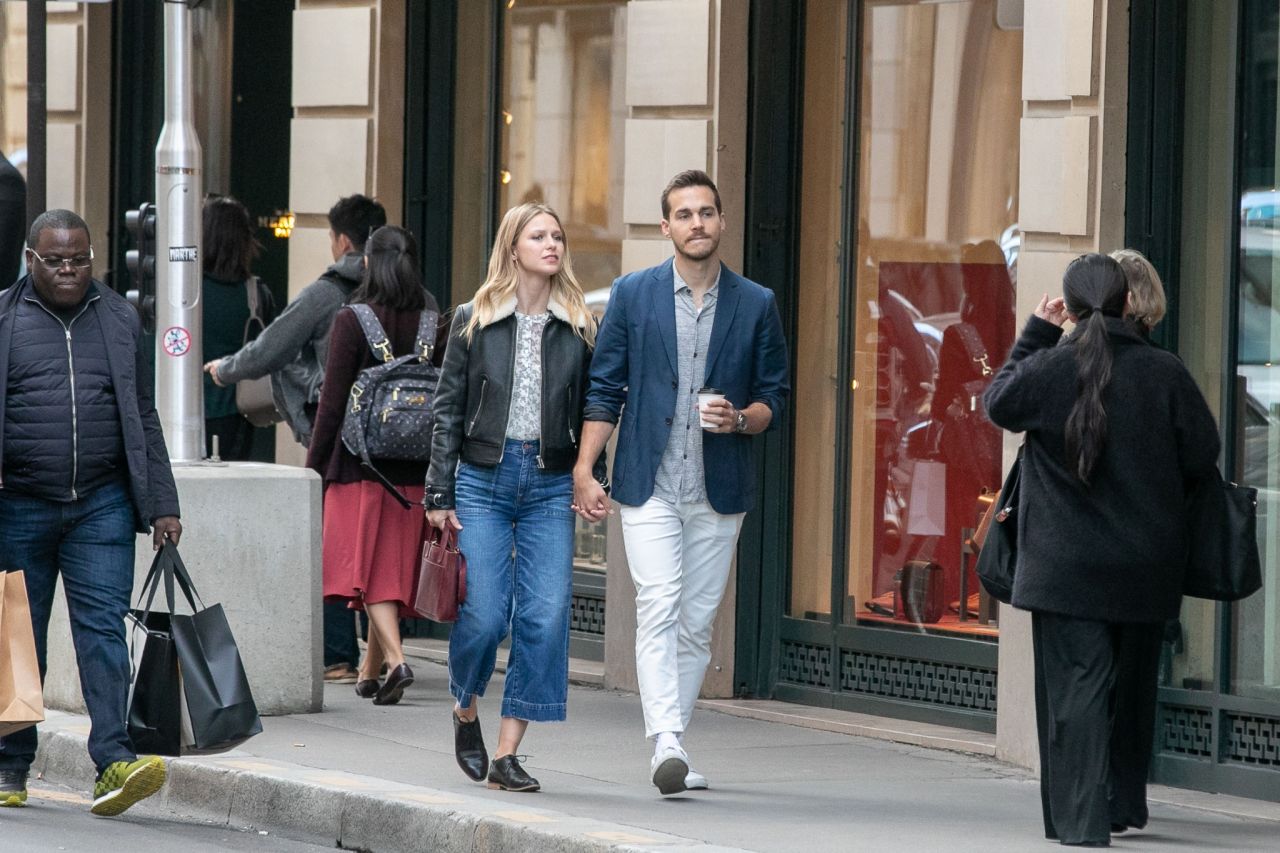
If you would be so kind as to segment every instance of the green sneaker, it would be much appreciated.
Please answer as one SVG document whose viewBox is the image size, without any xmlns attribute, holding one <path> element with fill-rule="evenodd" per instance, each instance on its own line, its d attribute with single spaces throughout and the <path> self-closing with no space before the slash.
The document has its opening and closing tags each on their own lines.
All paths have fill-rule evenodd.
<svg viewBox="0 0 1280 853">
<path fill-rule="evenodd" d="M 116 816 L 142 800 L 158 792 L 166 779 L 166 765 L 162 758 L 153 756 L 129 762 L 120 761 L 110 764 L 102 773 L 94 788 L 94 800 L 90 810 L 92 814 L 100 816 Z"/>
<path fill-rule="evenodd" d="M 0 770 L 0 807 L 20 807 L 25 806 L 27 799 L 27 772 L 19 770 Z"/>
</svg>

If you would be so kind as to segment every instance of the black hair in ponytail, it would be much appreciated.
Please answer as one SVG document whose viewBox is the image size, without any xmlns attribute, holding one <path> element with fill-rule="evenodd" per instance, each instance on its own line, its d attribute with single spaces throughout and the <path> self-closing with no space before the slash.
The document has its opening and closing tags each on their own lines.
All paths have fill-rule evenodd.
<svg viewBox="0 0 1280 853">
<path fill-rule="evenodd" d="M 1102 454 L 1107 432 L 1107 417 L 1103 401 L 1105 391 L 1110 381 L 1113 358 L 1104 317 L 1122 318 L 1127 298 L 1127 282 L 1123 270 L 1115 260 L 1105 255 L 1091 253 L 1080 256 L 1067 267 L 1063 277 L 1064 298 L 1068 311 L 1076 317 L 1079 331 L 1075 338 L 1075 354 L 1077 366 L 1077 398 L 1065 424 L 1065 443 L 1068 456 L 1076 459 L 1076 475 L 1087 485 Z"/>
<path fill-rule="evenodd" d="M 399 310 L 411 311 L 424 309 L 429 301 L 419 271 L 416 241 L 410 232 L 397 226 L 385 225 L 375 230 L 365 243 L 366 270 L 361 284 L 351 296 L 350 302 L 376 304 Z"/>
</svg>

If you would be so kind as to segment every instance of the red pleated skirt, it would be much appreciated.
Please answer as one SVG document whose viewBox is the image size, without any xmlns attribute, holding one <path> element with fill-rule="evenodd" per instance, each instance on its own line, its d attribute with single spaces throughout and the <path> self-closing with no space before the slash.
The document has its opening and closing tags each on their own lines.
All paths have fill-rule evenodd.
<svg viewBox="0 0 1280 853">
<path fill-rule="evenodd" d="M 422 504 L 424 486 L 396 486 L 397 490 L 411 503 L 411 509 L 404 509 L 379 483 L 363 481 L 354 483 L 330 483 L 324 491 L 322 553 L 323 593 L 326 600 L 348 600 L 352 609 L 363 609 L 365 604 L 395 601 L 399 604 L 402 618 L 417 616 L 412 609 L 426 524 Z"/>
</svg>

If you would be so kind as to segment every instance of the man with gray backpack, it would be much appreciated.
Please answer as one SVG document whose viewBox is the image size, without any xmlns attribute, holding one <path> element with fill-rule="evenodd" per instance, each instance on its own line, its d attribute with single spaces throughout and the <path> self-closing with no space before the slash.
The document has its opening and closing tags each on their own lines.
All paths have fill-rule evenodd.
<svg viewBox="0 0 1280 853">
<path fill-rule="evenodd" d="M 407 231 L 392 225 L 377 229 L 366 244 L 367 273 L 347 306 L 334 317 L 323 385 L 306 463 L 324 478 L 322 562 L 325 601 L 339 601 L 368 615 L 371 645 L 380 646 L 389 669 L 385 683 L 379 683 L 379 670 L 366 659 L 355 686 L 357 694 L 384 706 L 397 703 L 414 676 L 404 659 L 399 636 L 399 618 L 414 615 L 415 581 L 426 521 L 421 510 L 430 441 L 431 406 L 444 345 L 435 299 L 422 287 L 415 241 Z"/>
</svg>

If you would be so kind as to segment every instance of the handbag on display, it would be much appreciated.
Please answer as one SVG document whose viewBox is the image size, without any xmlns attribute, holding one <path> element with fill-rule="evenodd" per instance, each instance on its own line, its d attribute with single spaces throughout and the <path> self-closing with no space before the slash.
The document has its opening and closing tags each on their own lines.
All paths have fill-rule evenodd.
<svg viewBox="0 0 1280 853">
<path fill-rule="evenodd" d="M 1007 475 L 1003 486 L 980 522 L 973 540 L 980 548 L 976 563 L 976 572 L 983 587 L 992 597 L 1006 604 L 1011 603 L 1013 583 L 1017 557 L 1017 513 L 1019 506 L 1021 469 L 1024 447 L 1019 449 L 1017 456 Z"/>
<path fill-rule="evenodd" d="M 1220 601 L 1238 601 L 1261 589 L 1262 581 L 1257 535 L 1257 490 L 1224 481 L 1216 470 L 1212 474 L 1195 484 L 1188 495 L 1188 521 L 1189 545 L 1183 583 L 1183 595 Z"/>
<path fill-rule="evenodd" d="M 267 427 L 285 420 L 275 405 L 270 375 L 238 381 L 235 388 L 235 400 L 237 409 L 254 427 Z M 246 320 L 242 341 L 242 346 L 254 339 L 266 326 L 261 313 L 258 277 L 251 277 L 244 282 L 250 315 Z M 257 324 L 257 332 L 252 331 L 253 324 Z"/>
<path fill-rule="evenodd" d="M 450 623 L 456 620 L 459 606 L 466 600 L 466 560 L 457 547 L 456 532 L 450 523 L 446 523 L 442 528 L 432 528 L 424 545 L 414 607 L 421 616 L 436 622 Z"/>
<path fill-rule="evenodd" d="M 138 598 L 141 605 L 128 613 L 132 670 L 128 707 L 128 731 L 137 751 L 162 755 L 207 754 L 230 750 L 263 730 L 239 653 L 220 603 L 205 608 L 174 545 L 167 541 L 156 555 Z M 193 612 L 189 615 L 175 612 L 175 583 Z M 155 595 L 163 585 L 168 612 L 153 611 Z"/>
<path fill-rule="evenodd" d="M 44 716 L 41 678 L 38 665 L 24 573 L 20 571 L 0 572 L 0 738 L 9 735 L 43 721 Z"/>
<path fill-rule="evenodd" d="M 953 474 L 961 477 L 965 483 L 988 485 L 993 471 L 998 471 L 1001 451 L 1000 432 L 987 418 L 980 400 L 994 372 L 989 363 L 989 355 L 977 331 L 972 324 L 961 322 L 953 326 L 969 360 L 973 367 L 975 377 L 961 384 L 961 390 L 946 408 L 939 441 L 939 448 L 944 459 L 951 465 Z"/>
<path fill-rule="evenodd" d="M 944 575 L 942 566 L 935 562 L 923 560 L 911 560 L 896 574 L 897 584 L 897 593 L 895 597 L 895 616 L 900 619 L 916 623 L 933 623 L 940 620 L 945 610 Z"/>
</svg>

